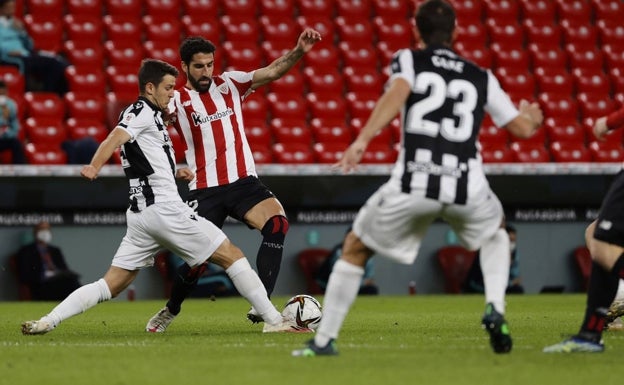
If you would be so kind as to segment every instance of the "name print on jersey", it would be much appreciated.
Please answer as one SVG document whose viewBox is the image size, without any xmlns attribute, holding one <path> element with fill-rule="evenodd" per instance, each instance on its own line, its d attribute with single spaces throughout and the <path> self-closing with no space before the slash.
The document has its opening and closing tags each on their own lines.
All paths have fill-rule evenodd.
<svg viewBox="0 0 624 385">
<path fill-rule="evenodd" d="M 204 123 L 209 123 L 233 115 L 234 111 L 230 108 L 225 111 L 220 111 L 213 114 L 208 115 L 204 115 L 195 111 L 192 112 L 191 117 L 192 121 L 195 126 L 199 126 Z"/>
</svg>

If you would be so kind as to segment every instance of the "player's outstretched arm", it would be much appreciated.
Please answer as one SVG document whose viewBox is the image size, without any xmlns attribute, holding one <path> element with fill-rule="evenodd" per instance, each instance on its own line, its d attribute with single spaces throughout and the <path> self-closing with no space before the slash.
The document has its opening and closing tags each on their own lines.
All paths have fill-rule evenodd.
<svg viewBox="0 0 624 385">
<path fill-rule="evenodd" d="M 96 179 L 99 172 L 103 165 L 107 162 L 118 147 L 130 140 L 130 134 L 123 129 L 116 127 L 99 146 L 94 155 L 89 165 L 82 166 L 81 175 L 90 180 Z"/>
<path fill-rule="evenodd" d="M 614 112 L 613 112 L 607 116 L 601 117 L 597 119 L 593 127 L 593 132 L 598 140 L 603 141 L 606 139 L 606 135 L 609 131 L 621 128 L 624 124 L 624 108 L 622 108 Z"/>
<path fill-rule="evenodd" d="M 520 138 L 530 138 L 542 124 L 543 120 L 543 113 L 538 103 L 530 103 L 526 100 L 522 100 L 519 105 L 519 114 L 504 127 L 514 136 Z"/>
<path fill-rule="evenodd" d="M 300 34 L 295 48 L 275 60 L 267 66 L 259 69 L 254 72 L 251 89 L 256 89 L 261 86 L 278 79 L 284 75 L 300 60 L 303 55 L 311 50 L 316 42 L 320 41 L 321 37 L 320 33 L 311 28 L 307 28 Z"/>
</svg>

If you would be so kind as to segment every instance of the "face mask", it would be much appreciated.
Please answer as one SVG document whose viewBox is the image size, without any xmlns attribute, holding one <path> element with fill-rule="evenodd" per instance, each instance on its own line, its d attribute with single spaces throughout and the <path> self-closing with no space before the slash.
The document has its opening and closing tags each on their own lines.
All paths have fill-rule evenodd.
<svg viewBox="0 0 624 385">
<path fill-rule="evenodd" d="M 50 231 L 51 230 L 40 230 L 36 235 L 37 240 L 38 240 L 45 243 L 50 243 L 52 239 L 52 235 Z"/>
<path fill-rule="evenodd" d="M 516 249 L 516 242 L 510 242 L 510 251 L 513 253 Z"/>
<path fill-rule="evenodd" d="M 6 104 L 7 98 L 5 95 L 0 95 L 0 105 L 2 105 Z"/>
</svg>

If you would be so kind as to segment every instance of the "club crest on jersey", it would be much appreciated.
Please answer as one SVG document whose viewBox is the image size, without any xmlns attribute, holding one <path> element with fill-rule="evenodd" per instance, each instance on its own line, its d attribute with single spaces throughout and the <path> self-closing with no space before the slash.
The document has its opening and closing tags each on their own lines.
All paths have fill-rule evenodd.
<svg viewBox="0 0 624 385">
<path fill-rule="evenodd" d="M 227 83 L 225 83 L 217 87 L 217 88 L 220 93 L 224 94 L 228 94 L 229 90 Z"/>
</svg>

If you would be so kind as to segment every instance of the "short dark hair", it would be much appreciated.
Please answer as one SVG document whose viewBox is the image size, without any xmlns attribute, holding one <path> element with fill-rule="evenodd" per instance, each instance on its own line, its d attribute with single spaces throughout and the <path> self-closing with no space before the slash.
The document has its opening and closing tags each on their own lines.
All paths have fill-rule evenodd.
<svg viewBox="0 0 624 385">
<path fill-rule="evenodd" d="M 0 79 L 0 89 L 4 89 L 8 88 L 7 83 L 2 79 Z"/>
<path fill-rule="evenodd" d="M 215 53 L 216 47 L 211 41 L 199 36 L 193 36 L 185 39 L 182 43 L 179 50 L 180 57 L 182 61 L 188 66 L 192 59 L 193 55 L 200 53 Z"/>
<path fill-rule="evenodd" d="M 177 78 L 179 71 L 175 67 L 163 61 L 155 59 L 144 59 L 139 70 L 138 75 L 139 89 L 140 93 L 144 93 L 147 82 L 156 85 L 161 83 L 165 75 L 169 74 Z"/>
<path fill-rule="evenodd" d="M 456 18 L 455 12 L 453 8 L 447 1 L 441 0 L 427 0 L 419 6 L 415 18 L 417 28 L 421 38 L 426 45 L 437 44 L 448 44 L 452 43 L 453 32 L 455 28 Z"/>
</svg>

